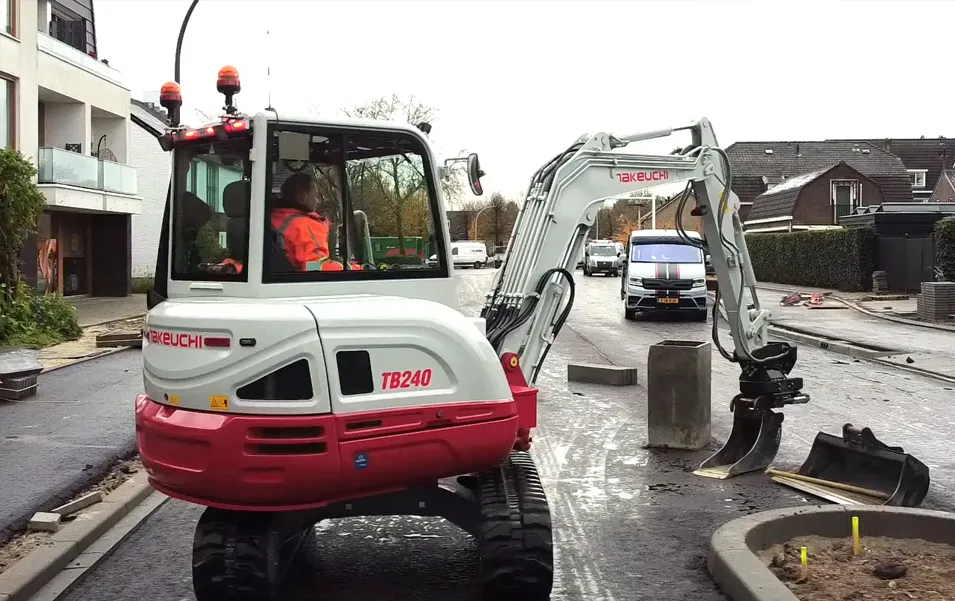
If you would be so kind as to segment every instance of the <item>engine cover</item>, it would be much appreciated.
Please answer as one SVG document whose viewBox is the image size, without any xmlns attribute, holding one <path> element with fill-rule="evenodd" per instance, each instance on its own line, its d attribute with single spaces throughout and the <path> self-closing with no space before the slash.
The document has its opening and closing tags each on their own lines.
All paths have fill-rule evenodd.
<svg viewBox="0 0 955 601">
<path fill-rule="evenodd" d="M 284 415 L 364 412 L 429 405 L 508 400 L 512 396 L 495 352 L 474 320 L 443 304 L 427 300 L 370 295 L 296 299 L 174 299 L 163 302 L 147 314 L 143 347 L 145 392 L 156 403 L 188 409 L 229 413 Z"/>
</svg>

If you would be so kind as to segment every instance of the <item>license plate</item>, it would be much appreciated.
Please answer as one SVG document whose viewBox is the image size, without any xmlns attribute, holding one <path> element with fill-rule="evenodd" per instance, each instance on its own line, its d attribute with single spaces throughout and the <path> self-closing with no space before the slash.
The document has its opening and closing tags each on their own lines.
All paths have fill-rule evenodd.
<svg viewBox="0 0 955 601">
<path fill-rule="evenodd" d="M 679 302 L 679 298 L 674 298 L 665 297 L 661 298 L 658 298 L 658 303 L 663 304 L 678 304 Z"/>
</svg>

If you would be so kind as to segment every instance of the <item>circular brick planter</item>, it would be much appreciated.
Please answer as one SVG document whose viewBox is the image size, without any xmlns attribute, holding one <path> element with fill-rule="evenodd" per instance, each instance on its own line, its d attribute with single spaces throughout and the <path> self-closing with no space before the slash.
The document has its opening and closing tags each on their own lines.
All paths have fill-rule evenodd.
<svg viewBox="0 0 955 601">
<path fill-rule="evenodd" d="M 712 537 L 707 565 L 710 574 L 726 595 L 735 601 L 799 601 L 797 597 L 765 566 L 755 553 L 799 536 L 813 535 L 832 538 L 851 537 L 851 517 L 859 516 L 864 536 L 878 536 L 899 539 L 922 539 L 934 542 L 955 545 L 955 514 L 930 510 L 877 506 L 854 506 L 826 505 L 783 509 L 758 513 L 731 521 L 716 531 Z"/>
</svg>

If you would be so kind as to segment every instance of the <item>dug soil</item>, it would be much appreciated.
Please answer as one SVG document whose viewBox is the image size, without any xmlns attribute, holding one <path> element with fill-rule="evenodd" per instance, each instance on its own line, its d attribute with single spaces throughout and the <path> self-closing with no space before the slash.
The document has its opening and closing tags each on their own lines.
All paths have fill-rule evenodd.
<svg viewBox="0 0 955 601">
<path fill-rule="evenodd" d="M 802 601 L 906 601 L 910 599 L 921 601 L 947 601 L 955 597 L 955 547 L 916 539 L 894 539 L 879 537 L 862 538 L 861 553 L 855 557 L 851 539 L 837 539 L 807 536 L 793 539 L 789 542 L 760 552 L 760 557 L 773 573 Z M 800 547 L 806 547 L 808 555 L 808 579 L 802 579 Z"/>
</svg>

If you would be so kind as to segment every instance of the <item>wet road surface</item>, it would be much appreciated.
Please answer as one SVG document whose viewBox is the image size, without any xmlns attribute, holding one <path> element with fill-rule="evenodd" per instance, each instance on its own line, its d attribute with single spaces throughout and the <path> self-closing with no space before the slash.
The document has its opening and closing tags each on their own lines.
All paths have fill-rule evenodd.
<svg viewBox="0 0 955 601">
<path fill-rule="evenodd" d="M 0 541 L 5 541 L 25 526 L 35 511 L 53 509 L 100 479 L 117 459 L 128 457 L 135 452 L 134 420 L 131 410 L 135 396 L 142 388 L 141 353 L 137 350 L 129 350 L 90 361 L 62 368 L 40 376 L 36 396 L 17 402 L 0 402 Z"/>
<path fill-rule="evenodd" d="M 656 320 L 624 321 L 615 278 L 578 278 L 578 302 L 541 375 L 540 427 L 536 430 L 534 454 L 549 494 L 557 548 L 554 601 L 606 601 L 615 600 L 722 601 L 704 570 L 709 535 L 723 523 L 751 512 L 808 503 L 801 495 L 755 474 L 721 482 L 697 477 L 690 473 L 716 446 L 699 453 L 645 451 L 646 361 L 648 346 L 663 339 L 709 340 L 709 324 Z M 426 600 L 475 601 L 476 557 L 473 540 L 453 527 L 434 519 L 383 518 L 344 520 L 319 524 L 318 546 L 304 555 L 282 598 L 287 601 L 339 600 L 370 601 Z M 933 489 L 924 507 L 951 508 L 952 473 L 947 442 L 955 432 L 955 410 L 950 409 L 952 392 L 937 382 L 812 349 L 801 349 L 797 371 L 813 398 L 811 403 L 788 411 L 778 463 L 786 467 L 802 462 L 817 429 L 837 432 L 846 421 L 871 427 L 890 444 L 901 444 L 933 467 Z M 192 600 L 190 565 L 192 533 L 201 508 L 170 500 L 66 598 L 72 601 Z M 566 383 L 566 362 L 607 362 L 640 367 L 640 386 L 619 389 Z M 713 362 L 713 429 L 720 442 L 729 432 L 728 402 L 736 390 L 738 369 L 716 355 Z M 463 273 L 460 291 L 466 306 L 476 312 L 493 272 Z"/>
</svg>

